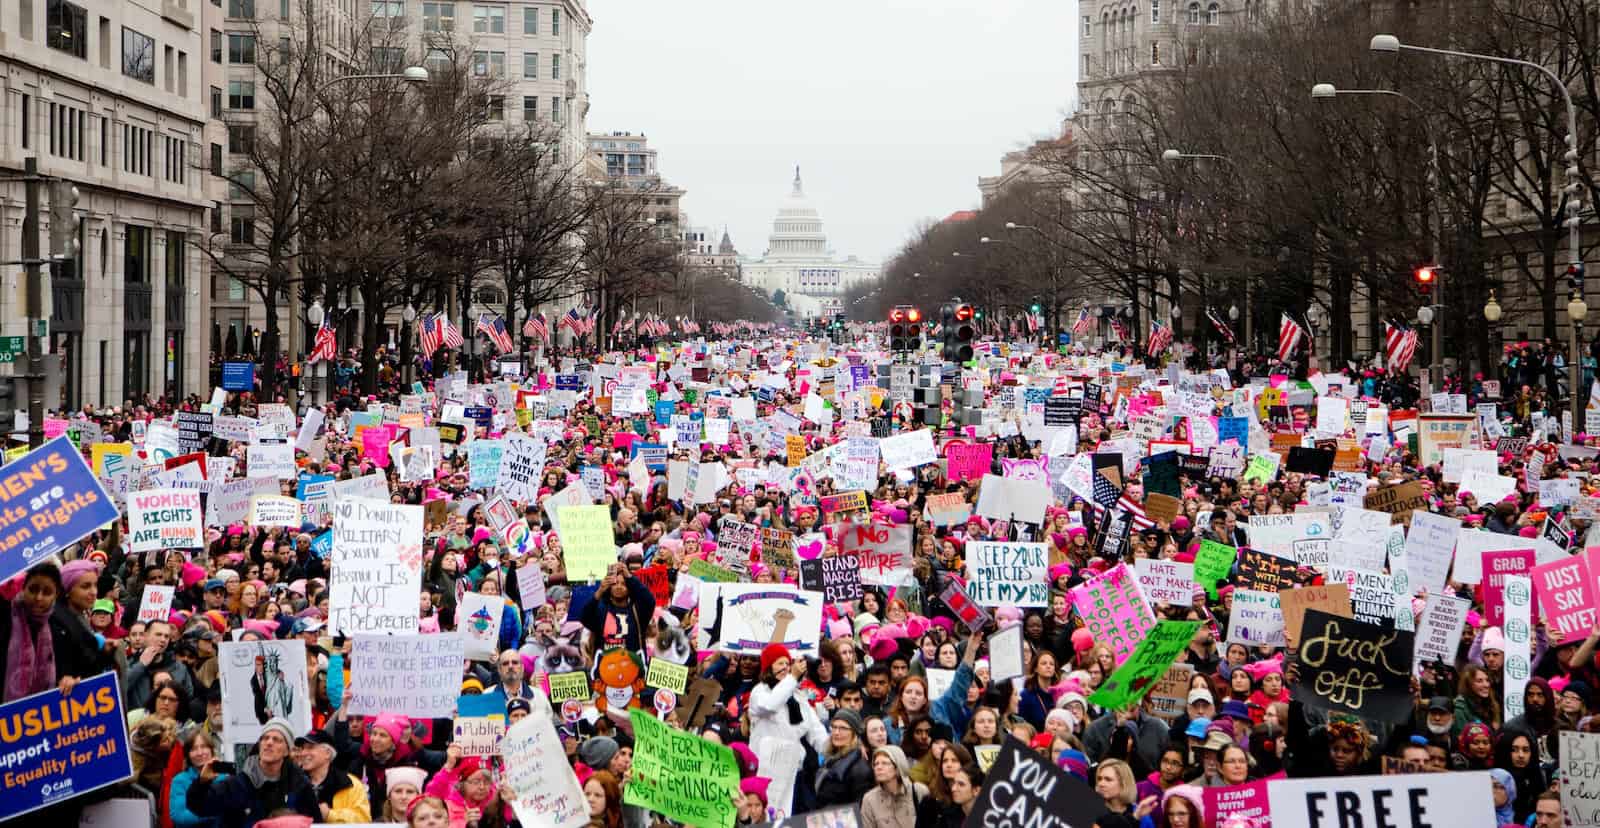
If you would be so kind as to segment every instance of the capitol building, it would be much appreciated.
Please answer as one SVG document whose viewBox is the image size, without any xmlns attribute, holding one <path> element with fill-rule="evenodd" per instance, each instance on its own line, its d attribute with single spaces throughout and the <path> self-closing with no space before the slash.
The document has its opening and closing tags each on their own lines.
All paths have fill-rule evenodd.
<svg viewBox="0 0 1600 828">
<path fill-rule="evenodd" d="M 742 263 L 742 276 L 746 282 L 770 295 L 779 289 L 784 292 L 788 304 L 800 318 L 830 315 L 843 310 L 843 300 L 847 291 L 861 283 L 876 280 L 880 274 L 880 265 L 850 257 L 839 259 L 829 250 L 818 211 L 805 196 L 798 166 L 791 193 L 778 210 L 764 256 L 747 258 Z"/>
</svg>

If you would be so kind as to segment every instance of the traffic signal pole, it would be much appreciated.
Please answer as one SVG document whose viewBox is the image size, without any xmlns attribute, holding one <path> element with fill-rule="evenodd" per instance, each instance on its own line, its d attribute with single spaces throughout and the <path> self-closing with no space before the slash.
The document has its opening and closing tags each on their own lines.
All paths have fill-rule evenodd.
<svg viewBox="0 0 1600 828">
<path fill-rule="evenodd" d="M 42 344 L 38 328 L 43 319 L 43 307 L 39 217 L 41 180 L 36 157 L 27 157 L 25 161 L 25 210 L 21 248 L 25 271 L 25 312 L 27 319 L 26 342 L 28 361 L 28 435 L 30 449 L 38 448 L 44 444 L 44 378 Z"/>
</svg>

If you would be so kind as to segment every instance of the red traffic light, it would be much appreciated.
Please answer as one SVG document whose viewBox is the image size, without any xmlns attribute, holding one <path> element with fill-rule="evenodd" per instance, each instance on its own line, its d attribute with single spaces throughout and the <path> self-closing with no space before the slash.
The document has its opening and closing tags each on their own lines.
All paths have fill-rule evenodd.
<svg viewBox="0 0 1600 828">
<path fill-rule="evenodd" d="M 973 316 L 973 309 L 971 305 L 966 304 L 956 305 L 955 312 L 955 318 L 959 321 L 964 322 L 970 320 Z"/>
<path fill-rule="evenodd" d="M 907 320 L 914 323 L 921 321 L 921 314 L 919 309 L 915 308 L 912 308 L 907 311 Z"/>
<path fill-rule="evenodd" d="M 1431 266 L 1418 267 L 1414 274 L 1416 282 L 1421 285 L 1427 286 L 1431 285 L 1436 281 L 1437 277 L 1436 269 Z"/>
<path fill-rule="evenodd" d="M 898 307 L 891 310 L 889 318 L 891 322 L 900 322 L 904 320 L 904 311 Z"/>
</svg>

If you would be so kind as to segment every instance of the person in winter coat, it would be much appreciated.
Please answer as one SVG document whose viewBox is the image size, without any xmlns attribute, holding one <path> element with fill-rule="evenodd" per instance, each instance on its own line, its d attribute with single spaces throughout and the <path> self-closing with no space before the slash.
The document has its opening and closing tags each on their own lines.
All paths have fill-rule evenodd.
<svg viewBox="0 0 1600 828">
<path fill-rule="evenodd" d="M 322 815 L 320 821 L 324 823 L 371 823 L 371 809 L 367 789 L 359 780 L 333 767 L 336 754 L 331 735 L 321 731 L 313 731 L 295 741 L 295 762 L 306 775 L 316 793 Z"/>
<path fill-rule="evenodd" d="M 1108 711 L 1090 724 L 1083 734 L 1084 751 L 1096 762 L 1105 757 L 1110 746 L 1111 735 L 1115 728 L 1131 726 L 1134 731 L 1134 748 L 1148 769 L 1158 767 L 1161 753 L 1168 741 L 1168 729 L 1166 723 L 1154 716 L 1146 714 L 1140 707 L 1130 711 Z"/>
<path fill-rule="evenodd" d="M 171 623 L 153 620 L 147 626 L 144 637 L 145 644 L 138 657 L 130 662 L 122 677 L 124 704 L 130 709 L 146 706 L 154 689 L 154 680 L 158 674 L 165 673 L 183 689 L 185 698 L 194 698 L 194 683 L 186 665 L 177 659 L 172 645 L 175 631 Z"/>
<path fill-rule="evenodd" d="M 967 763 L 952 772 L 945 781 L 949 796 L 949 802 L 943 802 L 933 795 L 924 798 L 918 808 L 916 828 L 962 828 L 976 803 L 984 781 L 984 774 L 975 764 Z"/>
<path fill-rule="evenodd" d="M 192 812 L 187 806 L 187 793 L 199 777 L 201 770 L 215 758 L 218 743 L 211 734 L 202 729 L 195 729 L 182 743 L 182 749 L 185 753 L 185 768 L 173 778 L 167 793 L 167 813 L 173 828 L 216 828 L 221 823 L 217 818 L 200 816 Z"/>
<path fill-rule="evenodd" d="M 865 828 L 914 828 L 918 809 L 922 800 L 929 796 L 925 786 L 910 779 L 908 761 L 903 751 L 896 745 L 884 745 L 873 750 L 871 764 L 875 785 L 861 800 L 861 825 Z"/>
<path fill-rule="evenodd" d="M 220 828 L 248 828 L 284 809 L 317 821 L 323 816 L 315 792 L 305 773 L 289 761 L 292 733 L 289 722 L 276 716 L 264 725 L 253 755 L 249 756 L 236 774 L 218 778 L 213 762 L 200 768 L 198 777 L 186 792 L 186 804 L 189 810 L 197 816 L 217 818 Z"/>
<path fill-rule="evenodd" d="M 823 754 L 824 765 L 817 779 L 817 807 L 822 808 L 857 803 L 873 785 L 873 773 L 863 745 L 864 726 L 858 713 L 847 708 L 840 708 L 834 712 L 830 723 L 828 747 Z"/>
<path fill-rule="evenodd" d="M 761 655 L 761 680 L 752 688 L 748 710 L 750 721 L 750 746 L 759 751 L 764 741 L 769 739 L 793 748 L 800 748 L 803 739 L 820 753 L 828 748 L 828 733 L 811 704 L 795 695 L 799 681 L 806 675 L 807 665 L 803 658 L 791 660 L 789 652 L 781 643 L 771 643 L 764 648 Z"/>
<path fill-rule="evenodd" d="M 345 712 L 342 708 L 334 720 L 333 734 L 339 755 L 350 773 L 363 781 L 369 793 L 369 810 L 380 813 L 387 794 L 386 772 L 389 768 L 415 766 L 429 772 L 437 771 L 445 762 L 445 753 L 421 748 L 415 742 L 410 720 L 403 716 L 384 714 L 365 721 L 364 731 L 353 738 Z"/>
<path fill-rule="evenodd" d="M 435 796 L 459 808 L 465 813 L 467 824 L 482 828 L 503 828 L 514 820 L 509 804 L 502 802 L 489 767 L 478 757 L 462 757 L 460 745 L 453 744 L 448 747 L 445 766 L 429 781 L 425 790 L 426 795 Z"/>
</svg>

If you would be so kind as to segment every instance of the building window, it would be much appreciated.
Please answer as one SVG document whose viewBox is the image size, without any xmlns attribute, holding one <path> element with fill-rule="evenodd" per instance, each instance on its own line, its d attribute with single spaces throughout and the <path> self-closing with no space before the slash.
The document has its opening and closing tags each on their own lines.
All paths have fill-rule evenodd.
<svg viewBox="0 0 1600 828">
<path fill-rule="evenodd" d="M 237 245 L 254 244 L 254 213 L 253 208 L 246 206 L 235 206 L 230 213 L 229 225 L 230 243 Z"/>
<path fill-rule="evenodd" d="M 561 77 L 561 55 L 551 55 L 552 79 L 559 80 Z"/>
<path fill-rule="evenodd" d="M 210 232 L 214 233 L 218 233 L 222 232 L 222 220 L 223 212 L 221 202 L 214 202 L 210 211 Z"/>
<path fill-rule="evenodd" d="M 371 9 L 373 17 L 384 18 L 403 18 L 405 13 L 404 6 L 404 0 L 371 0 Z"/>
<path fill-rule="evenodd" d="M 524 53 L 523 77 L 527 79 L 537 79 L 538 75 L 538 65 L 539 61 L 537 53 Z"/>
<path fill-rule="evenodd" d="M 154 131 L 131 124 L 123 124 L 124 145 L 123 152 L 124 171 L 128 173 L 147 176 L 151 175 L 151 157 Z"/>
<path fill-rule="evenodd" d="M 552 9 L 551 16 L 551 35 L 560 37 L 561 13 L 559 9 Z"/>
<path fill-rule="evenodd" d="M 425 60 L 425 67 L 429 69 L 430 73 L 445 74 L 452 64 L 449 56 L 445 51 L 437 49 L 430 49 Z"/>
<path fill-rule="evenodd" d="M 561 101 L 560 97 L 551 97 L 551 120 L 558 124 L 562 122 Z"/>
<path fill-rule="evenodd" d="M 130 224 L 125 226 L 125 256 L 124 277 L 127 282 L 149 283 L 151 274 L 151 240 L 152 232 L 150 228 Z"/>
<path fill-rule="evenodd" d="M 222 63 L 223 53 L 223 40 L 222 33 L 218 30 L 212 29 L 210 32 L 210 42 L 211 60 L 215 63 Z"/>
<path fill-rule="evenodd" d="M 523 33 L 526 35 L 536 35 L 538 32 L 538 9 L 530 6 L 523 9 Z"/>
<path fill-rule="evenodd" d="M 21 148 L 28 149 L 31 145 L 31 96 L 23 92 L 21 96 L 20 118 L 21 134 Z"/>
<path fill-rule="evenodd" d="M 73 160 L 82 161 L 86 159 L 86 132 L 87 114 L 85 110 L 55 102 L 49 102 L 49 127 L 50 131 L 49 154 Z"/>
<path fill-rule="evenodd" d="M 449 32 L 454 31 L 455 4 L 447 2 L 426 2 L 422 3 L 423 11 L 423 28 L 425 32 Z"/>
<path fill-rule="evenodd" d="M 383 47 L 373 46 L 371 50 L 371 56 L 372 68 L 375 73 L 386 74 L 398 74 L 404 69 L 404 49 L 400 47 Z"/>
<path fill-rule="evenodd" d="M 211 114 L 213 118 L 221 118 L 223 109 L 223 96 L 221 88 L 213 86 L 210 89 Z"/>
<path fill-rule="evenodd" d="M 223 148 L 221 144 L 217 143 L 210 143 L 210 169 L 213 176 L 222 176 L 223 172 Z"/>
<path fill-rule="evenodd" d="M 227 126 L 228 142 L 228 152 L 238 154 L 247 154 L 253 152 L 256 127 L 252 124 L 231 124 Z"/>
<path fill-rule="evenodd" d="M 182 184 L 186 182 L 187 142 L 185 138 L 177 136 L 163 136 L 164 162 L 165 160 L 164 176 L 166 180 L 173 183 Z"/>
<path fill-rule="evenodd" d="M 1086 39 L 1091 38 L 1092 24 L 1092 18 L 1089 14 L 1082 17 L 1081 30 L 1082 28 L 1081 36 Z"/>
<path fill-rule="evenodd" d="M 228 196 L 231 201 L 249 201 L 254 199 L 254 172 L 249 170 L 236 172 L 230 179 L 228 186 Z"/>
<path fill-rule="evenodd" d="M 228 107 L 232 109 L 254 110 L 254 81 L 228 81 Z"/>
<path fill-rule="evenodd" d="M 228 0 L 226 14 L 227 18 L 254 19 L 255 15 L 255 4 L 254 0 Z"/>
<path fill-rule="evenodd" d="M 1198 25 L 1201 21 L 1201 7 L 1199 3 L 1192 0 L 1188 5 L 1187 10 L 1187 23 L 1191 25 Z"/>
<path fill-rule="evenodd" d="M 473 31 L 477 33 L 500 34 L 505 33 L 505 6 L 496 6 L 474 5 L 473 10 Z"/>
<path fill-rule="evenodd" d="M 488 121 L 503 121 L 505 117 L 505 98 L 501 95 L 495 95 L 487 97 L 485 112 L 485 116 Z"/>
<path fill-rule="evenodd" d="M 125 76 L 151 84 L 155 83 L 155 43 L 153 39 L 132 29 L 122 27 L 122 72 Z"/>
<path fill-rule="evenodd" d="M 1151 24 L 1157 24 L 1161 23 L 1161 9 L 1160 0 L 1150 0 L 1150 6 Z"/>
<path fill-rule="evenodd" d="M 1220 5 L 1214 2 L 1207 7 L 1206 20 L 1207 25 L 1218 25 L 1220 22 Z"/>
<path fill-rule="evenodd" d="M 503 77 L 505 69 L 505 52 L 487 52 L 479 51 L 473 53 L 473 75 L 478 76 Z"/>
<path fill-rule="evenodd" d="M 256 60 L 256 40 L 255 35 L 228 33 L 228 44 L 229 62 L 233 64 L 254 64 Z"/>
<path fill-rule="evenodd" d="M 1160 65 L 1161 62 L 1160 57 L 1159 42 L 1153 40 L 1151 44 L 1150 61 L 1152 65 Z"/>
<path fill-rule="evenodd" d="M 537 96 L 525 96 L 523 99 L 523 117 L 525 121 L 533 121 L 537 116 Z"/>
<path fill-rule="evenodd" d="M 64 0 L 48 0 L 46 9 L 47 19 L 47 46 L 73 55 L 81 59 L 86 59 L 87 51 L 87 16 L 84 8 Z"/>
</svg>

